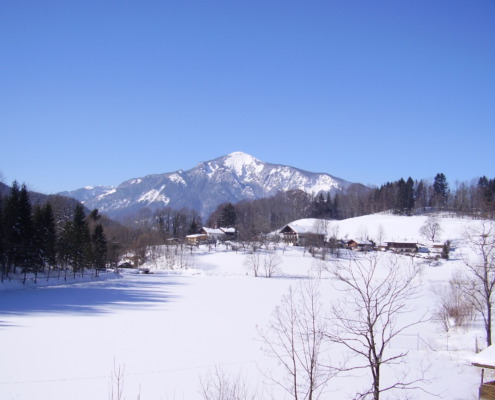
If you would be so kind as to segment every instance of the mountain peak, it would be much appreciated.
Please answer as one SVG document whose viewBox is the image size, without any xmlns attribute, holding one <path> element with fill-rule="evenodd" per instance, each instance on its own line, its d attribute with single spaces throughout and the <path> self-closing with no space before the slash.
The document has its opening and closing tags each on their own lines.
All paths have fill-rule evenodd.
<svg viewBox="0 0 495 400">
<path fill-rule="evenodd" d="M 247 166 L 255 166 L 261 162 L 261 161 L 250 155 L 239 151 L 231 153 L 224 157 L 224 164 L 229 167 L 237 171 L 238 175 L 242 172 L 243 168 Z"/>
</svg>

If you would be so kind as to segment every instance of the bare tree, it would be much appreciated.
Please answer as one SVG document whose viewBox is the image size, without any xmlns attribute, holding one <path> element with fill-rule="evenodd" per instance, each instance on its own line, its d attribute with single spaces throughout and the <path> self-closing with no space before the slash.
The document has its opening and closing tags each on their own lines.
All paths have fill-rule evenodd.
<svg viewBox="0 0 495 400">
<path fill-rule="evenodd" d="M 438 219 L 436 216 L 429 216 L 423 225 L 421 226 L 420 230 L 420 234 L 432 242 L 435 242 L 435 239 L 438 239 L 442 231 L 442 229 Z"/>
<path fill-rule="evenodd" d="M 282 261 L 280 257 L 276 252 L 275 250 L 269 250 L 265 253 L 263 261 L 263 267 L 265 275 L 265 277 L 269 278 L 273 276 L 276 271 L 277 271 L 278 265 L 280 265 Z"/>
<path fill-rule="evenodd" d="M 214 371 L 209 373 L 200 379 L 200 383 L 201 387 L 200 392 L 204 400 L 244 400 L 253 399 L 256 397 L 249 393 L 248 387 L 240 375 L 234 377 L 227 374 L 224 370 L 217 366 Z"/>
<path fill-rule="evenodd" d="M 253 251 L 248 254 L 244 260 L 244 264 L 247 268 L 247 269 L 252 271 L 255 277 L 260 276 L 260 273 L 263 273 L 265 277 L 272 277 L 276 271 L 282 260 L 275 250 L 270 249 L 265 252 L 257 251 Z"/>
<path fill-rule="evenodd" d="M 259 330 L 266 352 L 280 362 L 284 370 L 284 375 L 281 379 L 270 374 L 268 378 L 285 390 L 294 400 L 315 400 L 321 397 L 325 388 L 336 371 L 329 367 L 327 362 L 325 366 L 322 359 L 325 344 L 324 335 L 326 328 L 319 296 L 319 285 L 317 280 L 308 280 L 301 283 L 295 291 L 291 287 L 288 293 L 282 299 L 281 305 L 275 308 L 269 328 L 265 331 Z"/>
<path fill-rule="evenodd" d="M 459 283 L 463 280 L 455 276 L 450 282 L 449 286 L 445 287 L 434 285 L 433 290 L 437 298 L 437 306 L 435 314 L 435 318 L 439 321 L 447 333 L 452 327 L 457 327 L 464 326 L 467 320 L 472 318 L 474 309 L 470 300 L 463 291 L 459 287 Z"/>
<path fill-rule="evenodd" d="M 254 251 L 249 253 L 246 257 L 244 261 L 244 265 L 250 270 L 252 271 L 255 277 L 258 277 L 261 267 L 262 262 L 261 260 L 261 256 L 260 252 L 256 252 Z"/>
<path fill-rule="evenodd" d="M 115 358 L 113 368 L 111 375 L 111 391 L 110 396 L 111 400 L 122 400 L 123 396 L 124 381 L 125 369 L 125 364 L 117 367 L 115 363 Z"/>
<path fill-rule="evenodd" d="M 384 240 L 385 234 L 384 228 L 382 224 L 379 224 L 377 228 L 376 238 L 376 242 L 378 245 L 382 245 Z"/>
<path fill-rule="evenodd" d="M 329 249 L 331 254 L 338 258 L 340 257 L 340 253 L 339 232 L 339 226 L 337 225 L 332 225 L 329 240 L 328 238 L 328 243 Z"/>
<path fill-rule="evenodd" d="M 417 288 L 415 281 L 419 271 L 412 264 L 404 270 L 405 266 L 398 266 L 395 258 L 388 263 L 384 263 L 379 255 L 374 253 L 359 259 L 352 259 L 346 264 L 340 263 L 333 268 L 333 275 L 343 285 L 338 288 L 347 294 L 333 307 L 331 324 L 333 329 L 327 333 L 330 340 L 345 347 L 362 362 L 349 369 L 369 369 L 371 376 L 371 388 L 363 393 L 357 394 L 359 399 L 371 396 L 374 400 L 378 400 L 383 392 L 395 389 L 413 389 L 418 381 L 398 380 L 385 387 L 381 386 L 381 374 L 382 366 L 399 363 L 407 354 L 407 352 L 392 352 L 389 347 L 392 340 L 407 329 L 421 322 L 422 318 L 411 322 L 401 320 L 401 317 L 411 311 L 408 303 L 415 296 Z"/>
<path fill-rule="evenodd" d="M 465 238 L 467 243 L 475 257 L 463 256 L 464 262 L 467 268 L 467 273 L 462 276 L 458 276 L 454 282 L 461 291 L 467 296 L 475 310 L 481 315 L 483 320 L 486 334 L 486 342 L 489 347 L 492 343 L 492 313 L 495 300 L 494 296 L 495 288 L 495 223 L 487 221 L 482 221 L 476 226 L 472 226 L 465 231 Z"/>
</svg>

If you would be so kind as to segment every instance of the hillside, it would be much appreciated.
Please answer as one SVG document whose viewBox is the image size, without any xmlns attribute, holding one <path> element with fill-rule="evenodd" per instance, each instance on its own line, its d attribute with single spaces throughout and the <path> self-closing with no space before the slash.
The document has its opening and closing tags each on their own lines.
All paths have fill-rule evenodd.
<svg viewBox="0 0 495 400">
<path fill-rule="evenodd" d="M 358 217 L 337 221 L 325 221 L 326 227 L 326 233 L 330 236 L 334 235 L 338 238 L 359 239 L 369 239 L 379 243 L 387 241 L 415 241 L 419 243 L 427 241 L 420 233 L 420 229 L 427 219 L 427 215 L 415 216 L 400 216 L 387 213 L 381 213 Z M 462 239 L 466 227 L 474 221 L 470 218 L 461 218 L 452 216 L 447 213 L 435 214 L 440 224 L 441 231 L 438 237 L 438 241 L 457 241 Z M 317 219 L 302 219 L 290 223 L 310 228 L 314 226 Z"/>
</svg>

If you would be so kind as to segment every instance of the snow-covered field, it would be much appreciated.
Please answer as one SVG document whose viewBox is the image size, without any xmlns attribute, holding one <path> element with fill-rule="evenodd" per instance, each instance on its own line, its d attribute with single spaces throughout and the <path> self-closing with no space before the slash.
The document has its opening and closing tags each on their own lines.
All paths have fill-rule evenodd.
<svg viewBox="0 0 495 400">
<path fill-rule="evenodd" d="M 240 376 L 258 397 L 284 399 L 284 393 L 265 378 L 269 370 L 280 368 L 276 361 L 263 351 L 258 329 L 267 329 L 273 310 L 290 287 L 318 274 L 324 264 L 329 265 L 334 261 L 318 261 L 300 248 L 279 246 L 277 251 L 282 261 L 273 278 L 255 277 L 245 264 L 246 252 L 236 252 L 221 245 L 209 252 L 206 247 L 194 250 L 187 270 L 167 270 L 165 260 L 158 259 L 149 264 L 154 274 L 123 273 L 120 277 L 109 276 L 101 280 L 21 289 L 14 285 L 4 284 L 0 293 L 0 399 L 109 399 L 116 386 L 111 379 L 121 372 L 124 399 L 200 399 L 201 379 L 205 380 L 217 367 L 234 378 Z M 484 337 L 480 322 L 473 322 L 467 327 L 445 331 L 438 322 L 431 320 L 413 327 L 394 341 L 389 351 L 409 350 L 405 363 L 394 368 L 394 372 L 405 372 L 413 378 L 423 374 L 426 381 L 421 386 L 428 391 L 448 400 L 477 399 L 479 371 L 470 364 L 477 344 L 483 348 Z M 434 263 L 417 259 L 422 268 L 421 295 L 414 299 L 413 320 L 425 312 L 433 315 L 437 303 L 436 292 L 448 281 L 454 271 L 463 268 L 461 237 L 469 220 L 445 217 L 440 219 L 442 230 L 441 240 L 452 240 L 459 245 L 450 260 Z M 424 242 L 418 232 L 426 217 L 400 217 L 388 215 L 373 215 L 331 223 L 341 237 L 392 240 L 412 239 Z M 347 399 L 367 383 L 365 371 L 340 376 L 329 381 L 327 398 Z M 329 274 L 323 272 L 320 290 L 323 304 L 330 304 L 342 294 L 334 290 L 334 283 Z M 424 391 L 419 390 L 408 394 L 413 399 L 429 399 L 434 397 Z M 410 257 L 401 256 L 399 267 L 410 261 Z M 392 256 L 383 253 L 383 260 Z"/>
</svg>

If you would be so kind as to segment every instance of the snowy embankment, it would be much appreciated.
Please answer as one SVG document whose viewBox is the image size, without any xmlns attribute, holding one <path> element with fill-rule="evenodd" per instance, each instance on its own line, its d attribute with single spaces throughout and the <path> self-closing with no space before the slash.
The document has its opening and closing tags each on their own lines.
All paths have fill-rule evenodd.
<svg viewBox="0 0 495 400">
<path fill-rule="evenodd" d="M 79 273 L 75 276 L 69 272 L 65 278 L 64 275 L 52 274 L 52 276 L 47 276 L 41 273 L 35 278 L 33 274 L 29 274 L 25 280 L 22 274 L 12 275 L 12 274 L 4 279 L 4 282 L 0 283 L 0 291 L 10 290 L 33 289 L 56 286 L 71 285 L 82 283 L 103 281 L 111 279 L 120 279 L 121 275 L 112 271 L 105 271 L 99 272 L 98 276 L 96 277 L 92 275 L 91 271 L 88 271 L 82 278 Z"/>
<path fill-rule="evenodd" d="M 148 264 L 153 274 L 122 273 L 121 279 L 106 279 L 27 290 L 8 290 L 0 292 L 0 337 L 3 343 L 0 367 L 0 398 L 5 399 L 91 399 L 110 398 L 120 369 L 125 399 L 200 399 L 201 382 L 218 367 L 232 376 L 242 376 L 250 391 L 258 393 L 258 397 L 284 399 L 284 392 L 265 378 L 269 371 L 280 371 L 280 365 L 263 351 L 258 329 L 267 329 L 273 311 L 288 290 L 311 277 L 321 276 L 321 302 L 327 308 L 342 296 L 327 271 L 336 260 L 313 258 L 301 248 L 278 246 L 277 252 L 281 262 L 272 278 L 255 278 L 246 263 L 248 252 L 236 252 L 221 246 L 211 250 L 201 247 L 188 255 L 187 269 L 167 270 L 168 261 L 159 257 Z M 483 333 L 479 321 L 470 322 L 467 326 L 446 331 L 437 321 L 430 319 L 425 323 L 413 327 L 391 343 L 390 351 L 409 351 L 404 363 L 384 372 L 386 381 L 394 373 L 405 373 L 410 379 L 424 375 L 423 389 L 450 400 L 476 398 L 479 374 L 469 363 L 477 345 L 483 346 Z M 373 239 L 375 233 L 380 231 L 385 240 L 413 239 L 420 241 L 419 230 L 426 217 L 398 217 L 387 215 L 375 215 L 330 223 L 342 237 L 354 238 L 367 236 Z M 420 292 L 411 302 L 414 310 L 409 317 L 412 321 L 425 314 L 432 318 L 438 303 L 438 295 L 456 270 L 464 269 L 461 257 L 462 247 L 458 247 L 449 260 L 436 263 L 420 259 L 416 261 L 422 270 Z M 330 380 L 327 390 L 329 398 L 348 399 L 368 383 L 365 371 L 355 371 Z M 442 240 L 449 239 L 460 243 L 467 219 L 441 218 Z M 397 267 L 404 268 L 412 258 L 381 253 L 383 261 L 397 260 Z M 430 399 L 431 395 L 421 390 L 408 394 L 416 399 Z"/>
</svg>

